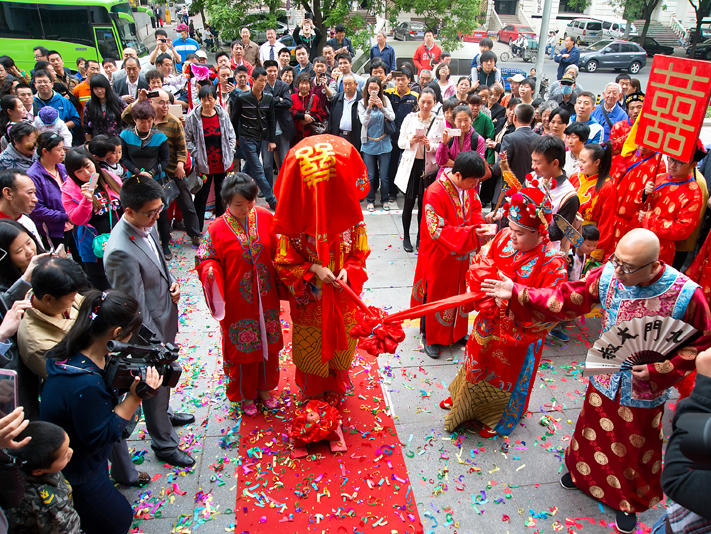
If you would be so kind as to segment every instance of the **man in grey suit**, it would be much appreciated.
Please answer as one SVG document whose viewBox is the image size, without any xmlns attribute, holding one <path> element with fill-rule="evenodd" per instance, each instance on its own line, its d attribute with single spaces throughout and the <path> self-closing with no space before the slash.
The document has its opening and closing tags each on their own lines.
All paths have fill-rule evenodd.
<svg viewBox="0 0 711 534">
<path fill-rule="evenodd" d="M 151 329 L 164 343 L 174 342 L 178 329 L 178 318 L 177 303 L 180 297 L 180 286 L 170 272 L 161 252 L 160 243 L 155 225 L 164 206 L 162 187 L 154 180 L 136 176 L 124 181 L 121 191 L 121 201 L 125 213 L 112 231 L 105 248 L 104 265 L 108 281 L 114 289 L 119 289 L 132 296 L 138 301 L 144 325 Z M 178 438 L 172 426 L 192 423 L 195 417 L 189 414 L 169 413 L 170 389 L 163 386 L 155 398 L 143 402 L 147 429 L 152 439 L 152 447 L 158 459 L 176 466 L 186 467 L 194 465 L 194 459 L 178 448 Z"/>
</svg>

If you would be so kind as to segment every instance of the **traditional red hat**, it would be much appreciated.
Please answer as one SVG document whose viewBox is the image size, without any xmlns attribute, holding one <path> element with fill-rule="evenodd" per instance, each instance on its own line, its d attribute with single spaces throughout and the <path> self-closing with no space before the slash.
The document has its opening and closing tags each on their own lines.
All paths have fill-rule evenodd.
<svg viewBox="0 0 711 534">
<path fill-rule="evenodd" d="M 552 219 L 552 206 L 547 196 L 542 190 L 537 187 L 527 187 L 519 190 L 513 194 L 506 207 L 509 221 L 513 222 L 530 230 L 538 231 L 542 234 L 547 234 L 548 226 Z"/>
</svg>

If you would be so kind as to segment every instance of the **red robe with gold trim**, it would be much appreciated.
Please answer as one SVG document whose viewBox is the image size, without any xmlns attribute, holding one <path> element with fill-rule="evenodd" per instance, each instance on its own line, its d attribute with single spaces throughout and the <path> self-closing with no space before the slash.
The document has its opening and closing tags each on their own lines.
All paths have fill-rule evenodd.
<svg viewBox="0 0 711 534">
<path fill-rule="evenodd" d="M 348 334 L 355 323 L 356 304 L 344 291 L 325 284 L 308 268 L 315 263 L 320 265 L 316 239 L 308 234 L 303 234 L 297 237 L 279 236 L 275 261 L 276 272 L 289 291 L 290 312 L 293 324 L 292 358 L 296 367 L 296 381 L 306 397 L 319 397 L 328 391 L 343 395 L 350 386 L 348 375 L 356 347 L 356 340 Z M 326 266 L 337 276 L 341 269 L 346 269 L 348 283 L 356 294 L 360 294 L 367 277 L 365 263 L 370 251 L 368 244 L 365 223 L 361 222 L 343 233 L 328 245 L 329 257 Z M 322 341 L 324 337 L 322 318 L 326 306 L 330 307 L 331 323 L 329 327 L 335 335 L 334 350 L 327 355 L 322 354 Z"/>
<path fill-rule="evenodd" d="M 662 445 L 662 419 L 667 390 L 695 369 L 695 355 L 711 346 L 711 313 L 700 288 L 676 270 L 664 264 L 649 286 L 624 287 L 617 279 L 609 263 L 588 273 L 584 280 L 564 283 L 552 289 L 534 289 L 515 284 L 509 309 L 515 316 L 539 321 L 568 320 L 588 312 L 603 299 L 603 330 L 625 320 L 658 316 L 677 316 L 703 334 L 693 342 L 682 347 L 666 361 L 648 364 L 649 381 L 638 380 L 626 371 L 592 377 L 587 388 L 585 400 L 566 454 L 566 465 L 578 489 L 617 510 L 628 512 L 641 512 L 657 504 L 663 496 L 661 487 Z"/>
<path fill-rule="evenodd" d="M 644 206 L 642 200 L 642 194 L 646 183 L 655 177 L 655 172 L 666 172 L 666 165 L 662 159 L 657 170 L 657 162 L 660 155 L 652 154 L 643 157 L 636 153 L 627 167 L 623 170 L 615 181 L 616 189 L 616 209 L 613 238 L 610 248 L 613 252 L 621 237 L 633 229 L 641 226 L 639 218 Z"/>
<path fill-rule="evenodd" d="M 660 240 L 660 254 L 659 259 L 668 264 L 672 264 L 676 250 L 676 242 L 685 240 L 691 235 L 699 224 L 703 203 L 703 196 L 700 188 L 692 174 L 685 178 L 673 180 L 665 173 L 657 176 L 654 193 L 648 198 L 649 211 L 642 217 L 641 226 L 654 232 Z"/>
<path fill-rule="evenodd" d="M 690 278 L 700 285 L 705 297 L 711 306 L 711 234 L 709 234 L 691 265 L 688 269 L 685 274 Z"/>
<path fill-rule="evenodd" d="M 267 391 L 276 387 L 279 381 L 278 356 L 283 344 L 280 317 L 280 304 L 277 289 L 278 280 L 272 260 L 275 249 L 272 214 L 264 208 L 256 207 L 248 214 L 246 227 L 227 211 L 211 223 L 196 255 L 196 267 L 211 314 L 221 322 L 223 365 L 228 382 L 226 393 L 230 401 L 254 400 L 258 390 Z M 210 267 L 214 272 L 214 281 L 208 280 L 207 273 Z"/>
<path fill-rule="evenodd" d="M 596 190 L 597 175 L 587 177 L 580 172 L 581 183 L 586 186 L 585 191 L 582 184 L 578 192 L 581 203 L 579 212 L 583 218 L 583 225 L 594 222 L 600 233 L 600 237 L 597 248 L 591 255 L 595 260 L 601 260 L 605 258 L 612 252 L 611 246 L 613 239 L 616 205 L 616 188 L 611 178 L 607 179 L 600 190 Z"/>
<path fill-rule="evenodd" d="M 424 213 L 421 223 L 421 239 L 411 298 L 411 306 L 442 299 L 466 292 L 466 277 L 471 253 L 479 250 L 479 241 L 475 228 L 484 223 L 481 203 L 475 189 L 463 191 L 461 199 L 457 189 L 444 172 L 426 191 L 423 199 Z M 468 313 L 460 307 L 437 312 L 426 319 L 425 335 L 427 344 L 451 345 L 461 339 L 468 333 Z"/>
</svg>

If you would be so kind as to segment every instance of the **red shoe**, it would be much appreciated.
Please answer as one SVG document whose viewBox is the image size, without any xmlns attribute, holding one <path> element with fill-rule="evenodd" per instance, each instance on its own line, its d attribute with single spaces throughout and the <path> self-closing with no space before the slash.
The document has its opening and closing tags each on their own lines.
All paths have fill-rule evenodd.
<svg viewBox="0 0 711 534">
<path fill-rule="evenodd" d="M 487 425 L 483 425 L 479 432 L 479 435 L 484 438 L 491 438 L 497 436 L 497 432 L 493 429 Z"/>
<path fill-rule="evenodd" d="M 440 408 L 444 409 L 445 410 L 450 410 L 452 406 L 452 401 L 451 397 L 447 397 L 449 398 L 442 400 L 439 404 Z"/>
</svg>

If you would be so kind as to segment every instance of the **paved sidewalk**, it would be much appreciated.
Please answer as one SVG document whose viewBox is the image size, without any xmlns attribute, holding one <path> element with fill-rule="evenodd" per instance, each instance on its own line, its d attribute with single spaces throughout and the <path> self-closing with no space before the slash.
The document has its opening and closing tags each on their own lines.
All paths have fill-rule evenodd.
<svg viewBox="0 0 711 534">
<path fill-rule="evenodd" d="M 422 352 L 417 322 L 406 323 L 407 338 L 395 355 L 380 356 L 382 386 L 396 424 L 424 532 L 480 533 L 561 532 L 601 533 L 614 532 L 614 512 L 576 491 L 565 491 L 559 484 L 564 450 L 571 436 L 586 386 L 579 373 L 587 348 L 585 341 L 594 342 L 600 320 L 588 319 L 585 324 L 569 330 L 571 341 L 563 346 L 546 346 L 527 415 L 509 439 L 483 440 L 472 430 L 450 435 L 443 430 L 444 413 L 437 404 L 448 395 L 447 388 L 463 360 L 463 348 L 444 352 L 439 360 L 430 359 Z M 219 327 L 207 312 L 199 282 L 192 270 L 194 251 L 183 234 L 175 232 L 174 258 L 170 265 L 183 286 L 180 313 L 181 330 L 178 340 L 183 346 L 181 360 L 186 370 L 172 397 L 172 408 L 195 413 L 196 423 L 180 430 L 181 441 L 198 460 L 191 470 L 168 469 L 155 461 L 142 422 L 129 444 L 144 461 L 138 468 L 149 472 L 155 479 L 146 489 L 123 489 L 127 498 L 147 513 L 137 527 L 145 533 L 234 531 L 235 485 L 234 475 L 236 462 L 231 444 L 238 442 L 238 418 L 231 411 L 222 385 Z M 407 308 L 417 255 L 403 252 L 400 211 L 366 214 L 371 253 L 367 263 L 369 278 L 363 298 L 370 304 L 395 311 Z M 639 516 L 650 527 L 661 512 L 655 509 Z M 390 533 L 401 527 L 390 525 L 363 530 Z M 664 429 L 668 434 L 670 417 L 667 412 Z"/>
</svg>

